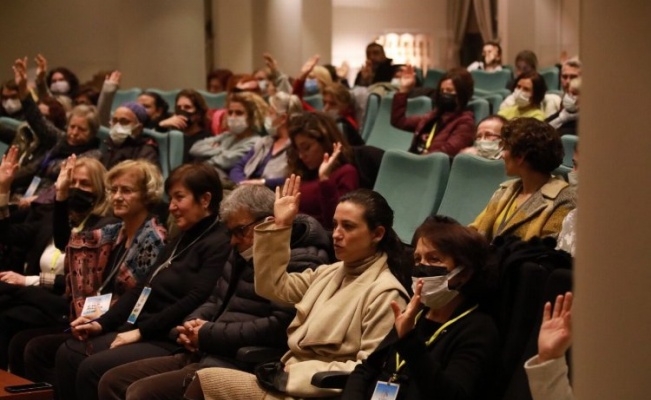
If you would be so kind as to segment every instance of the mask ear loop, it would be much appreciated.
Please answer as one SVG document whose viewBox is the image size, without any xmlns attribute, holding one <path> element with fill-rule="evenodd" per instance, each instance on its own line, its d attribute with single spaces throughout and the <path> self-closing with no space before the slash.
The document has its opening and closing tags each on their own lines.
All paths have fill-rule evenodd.
<svg viewBox="0 0 651 400">
<path fill-rule="evenodd" d="M 458 266 L 452 271 L 448 274 L 447 281 L 447 285 L 449 290 L 453 290 L 457 291 L 466 283 L 464 282 L 459 284 L 454 287 L 454 288 L 449 285 L 450 281 L 456 276 L 462 272 L 465 268 L 464 266 Z"/>
</svg>

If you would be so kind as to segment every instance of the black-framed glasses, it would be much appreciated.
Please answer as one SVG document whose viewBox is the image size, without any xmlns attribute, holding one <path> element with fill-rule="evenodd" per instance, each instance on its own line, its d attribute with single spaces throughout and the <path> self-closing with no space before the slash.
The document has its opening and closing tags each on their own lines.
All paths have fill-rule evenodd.
<svg viewBox="0 0 651 400">
<path fill-rule="evenodd" d="M 232 229 L 227 229 L 227 234 L 230 236 L 235 236 L 241 239 L 242 238 L 246 235 L 247 230 L 251 227 L 263 221 L 266 217 L 264 217 L 259 219 L 255 220 L 248 224 L 244 225 L 238 226 Z"/>
</svg>

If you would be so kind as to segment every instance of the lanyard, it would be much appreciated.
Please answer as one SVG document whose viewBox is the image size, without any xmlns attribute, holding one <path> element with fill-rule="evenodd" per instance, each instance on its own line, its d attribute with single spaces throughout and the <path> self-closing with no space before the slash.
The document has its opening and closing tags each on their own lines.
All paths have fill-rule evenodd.
<svg viewBox="0 0 651 400">
<path fill-rule="evenodd" d="M 127 249 L 125 244 L 124 252 L 121 256 L 120 259 L 115 262 L 110 273 L 99 288 L 97 292 L 98 297 L 99 296 L 105 287 L 111 280 L 119 269 L 120 265 L 125 261 L 129 249 Z"/>
<path fill-rule="evenodd" d="M 427 152 L 433 140 L 435 134 L 436 126 L 437 128 L 437 123 L 435 122 L 427 139 L 425 147 L 424 152 Z"/>
<path fill-rule="evenodd" d="M 217 216 L 214 222 L 207 228 L 196 238 L 189 244 L 176 254 L 177 249 L 183 238 L 185 233 L 183 233 L 179 240 L 176 244 L 169 258 L 159 266 L 157 268 L 152 275 L 148 281 L 146 286 L 150 286 L 152 281 L 161 270 L 166 268 L 171 265 L 172 261 L 188 249 L 193 245 L 200 239 L 220 220 Z"/>
<path fill-rule="evenodd" d="M 455 318 L 447 322 L 437 329 L 433 335 L 424 343 L 428 348 L 447 327 L 448 327 L 469 314 L 476 309 L 477 309 L 478 305 L 476 305 L 471 308 L 467 310 Z M 404 360 L 401 361 L 398 352 L 396 352 L 396 369 L 389 382 L 396 380 L 397 374 L 401 368 L 405 365 L 406 361 Z M 420 311 L 416 318 L 416 322 L 421 317 L 422 311 Z"/>
<path fill-rule="evenodd" d="M 73 233 L 77 233 L 82 231 L 83 230 L 86 223 L 90 216 L 90 214 L 88 214 L 82 221 L 80 224 L 75 227 L 71 228 L 71 232 Z"/>
</svg>

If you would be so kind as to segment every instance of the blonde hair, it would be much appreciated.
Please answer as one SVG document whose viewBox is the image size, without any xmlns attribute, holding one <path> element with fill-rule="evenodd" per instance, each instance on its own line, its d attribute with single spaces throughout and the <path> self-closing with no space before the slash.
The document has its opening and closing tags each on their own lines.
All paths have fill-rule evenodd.
<svg viewBox="0 0 651 400">
<path fill-rule="evenodd" d="M 326 85 L 330 84 L 333 82 L 330 73 L 325 67 L 318 65 L 313 68 L 313 69 L 310 74 L 310 76 L 312 76 L 319 81 L 321 88 Z"/>
<path fill-rule="evenodd" d="M 353 99 L 348 89 L 340 83 L 333 83 L 325 86 L 323 90 L 323 95 L 328 94 L 332 96 L 339 106 L 343 106 L 346 108 L 351 108 L 354 106 Z"/>
<path fill-rule="evenodd" d="M 107 212 L 109 208 L 109 205 L 106 194 L 105 178 L 107 171 L 103 164 L 95 158 L 85 157 L 76 158 L 74 169 L 85 167 L 88 171 L 91 183 L 94 193 L 97 197 L 96 202 L 90 213 L 99 216 L 104 216 Z"/>
<path fill-rule="evenodd" d="M 234 102 L 242 104 L 247 112 L 247 121 L 250 125 L 252 129 L 258 133 L 263 132 L 264 128 L 264 119 L 267 113 L 268 105 L 262 97 L 252 92 L 238 92 L 232 94 L 229 98 L 227 106 Z"/>
<path fill-rule="evenodd" d="M 106 185 L 110 187 L 110 182 L 119 177 L 130 172 L 135 172 L 138 177 L 138 187 L 142 190 L 144 195 L 143 202 L 150 209 L 162 200 L 163 192 L 163 179 L 159 168 L 149 161 L 145 160 L 125 160 L 114 166 L 106 175 Z"/>
<path fill-rule="evenodd" d="M 302 113 L 303 110 L 301 101 L 296 95 L 292 95 L 284 92 L 278 92 L 269 98 L 269 104 L 280 114 L 285 113 L 289 115 L 298 114 Z"/>
</svg>

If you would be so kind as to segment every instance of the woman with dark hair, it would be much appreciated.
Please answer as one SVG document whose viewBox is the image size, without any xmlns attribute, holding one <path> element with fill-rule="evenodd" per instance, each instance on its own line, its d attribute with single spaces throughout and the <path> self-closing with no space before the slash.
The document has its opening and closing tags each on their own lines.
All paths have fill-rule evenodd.
<svg viewBox="0 0 651 400">
<path fill-rule="evenodd" d="M 358 188 L 359 184 L 359 175 L 357 169 L 352 163 L 352 150 L 332 119 L 322 113 L 305 113 L 290 119 L 289 134 L 291 145 L 288 155 L 288 164 L 290 173 L 295 174 L 301 177 L 301 186 L 302 200 L 300 204 L 300 211 L 315 218 L 327 229 L 332 229 L 332 217 L 341 196 Z"/>
<path fill-rule="evenodd" d="M 401 243 L 392 228 L 393 212 L 382 196 L 369 190 L 361 189 L 342 197 L 335 213 L 333 237 L 335 253 L 340 262 L 299 273 L 287 273 L 292 224 L 298 212 L 300 199 L 300 177 L 290 176 L 282 189 L 277 187 L 273 220 L 255 227 L 254 256 L 256 293 L 272 301 L 294 306 L 298 313 L 288 328 L 288 351 L 277 365 L 265 387 L 256 381 L 256 376 L 246 372 L 216 368 L 201 369 L 197 375 L 205 397 L 213 399 L 244 399 L 269 397 L 286 399 L 337 396 L 338 390 L 318 388 L 310 384 L 312 374 L 323 371 L 350 371 L 371 353 L 390 329 L 393 321 L 390 305 L 393 301 L 400 307 L 405 306 L 407 293 L 403 283 L 409 263 L 402 260 L 404 254 Z"/>
<path fill-rule="evenodd" d="M 164 186 L 170 199 L 169 209 L 181 234 L 162 249 L 146 278 L 124 294 L 107 312 L 97 319 L 82 316 L 70 324 L 74 338 L 59 347 L 56 357 L 57 390 L 61 399 L 97 399 L 97 385 L 104 372 L 118 365 L 145 358 L 170 355 L 178 349 L 178 345 L 168 336 L 171 329 L 183 323 L 183 318 L 208 299 L 231 249 L 225 227 L 218 217 L 219 208 L 222 197 L 222 189 L 218 173 L 212 167 L 202 164 L 186 164 L 174 169 Z"/>
<path fill-rule="evenodd" d="M 231 70 L 227 69 L 217 69 L 210 72 L 207 76 L 207 83 L 206 88 L 208 92 L 213 93 L 218 93 L 226 91 L 228 81 L 233 74 Z"/>
<path fill-rule="evenodd" d="M 46 97 L 50 95 L 57 96 L 65 96 L 72 101 L 76 96 L 79 90 L 79 81 L 76 75 L 71 71 L 64 67 L 58 67 L 48 71 L 47 60 L 43 55 L 38 54 L 35 59 L 37 65 L 36 76 L 36 84 L 39 98 Z"/>
<path fill-rule="evenodd" d="M 498 114 L 509 120 L 522 117 L 528 117 L 535 118 L 541 121 L 545 121 L 545 114 L 542 109 L 542 104 L 547 90 L 547 86 L 542 76 L 534 71 L 532 72 L 524 73 L 517 78 L 515 82 L 515 89 L 513 93 L 513 97 L 515 105 L 506 107 L 501 109 Z"/>
<path fill-rule="evenodd" d="M 140 104 L 145 107 L 148 117 L 148 121 L 144 128 L 151 129 L 162 132 L 166 132 L 168 129 L 160 125 L 160 122 L 170 117 L 169 112 L 169 105 L 159 94 L 152 92 L 146 91 L 138 96 L 137 101 Z"/>
<path fill-rule="evenodd" d="M 393 399 L 474 399 L 484 395 L 491 384 L 491 375 L 497 365 L 498 331 L 492 319 L 482 308 L 482 300 L 490 291 L 490 275 L 487 267 L 488 243 L 481 235 L 449 218 L 436 216 L 427 219 L 415 232 L 415 266 L 412 273 L 414 295 L 404 311 L 395 303 L 391 304 L 395 318 L 395 326 L 379 346 L 349 377 L 342 399 L 347 400 L 375 399 L 377 395 L 387 392 L 393 393 Z"/>
<path fill-rule="evenodd" d="M 202 95 L 194 89 L 183 89 L 177 95 L 175 101 L 175 114 L 159 123 L 160 127 L 179 130 L 184 133 L 184 154 L 183 163 L 191 162 L 193 159 L 189 152 L 193 145 L 200 140 L 211 136 L 210 129 L 210 123 L 208 115 L 208 107 Z"/>
<path fill-rule="evenodd" d="M 563 157 L 563 147 L 558 132 L 548 124 L 533 118 L 518 118 L 507 123 L 502 130 L 503 156 L 507 175 L 519 178 L 502 183 L 485 208 L 470 226 L 476 229 L 491 241 L 498 235 L 515 235 L 527 240 L 536 236 L 550 236 L 557 237 L 561 229 L 563 219 L 569 211 L 576 207 L 575 193 L 563 179 L 551 174 L 561 164 Z"/>
<path fill-rule="evenodd" d="M 39 110 L 43 116 L 49 120 L 55 127 L 62 131 L 66 129 L 67 120 L 66 116 L 66 112 L 64 108 L 59 101 L 51 97 L 46 97 L 39 100 L 37 103 Z"/>
<path fill-rule="evenodd" d="M 416 154 L 425 154 L 433 152 L 443 152 L 453 157 L 463 149 L 472 145 L 474 138 L 474 119 L 472 111 L 465 110 L 474 90 L 474 84 L 472 76 L 465 68 L 455 68 L 448 71 L 439 82 L 434 100 L 435 106 L 433 110 L 427 114 L 407 117 L 406 114 L 408 93 L 413 89 L 416 83 L 416 76 L 413 66 L 407 65 L 401 74 L 399 92 L 394 95 L 391 116 L 391 124 L 397 128 L 415 133 L 409 151 Z"/>
<path fill-rule="evenodd" d="M 325 86 L 323 90 L 323 99 L 324 107 L 323 111 L 337 122 L 348 142 L 352 146 L 360 146 L 365 144 L 359 133 L 359 127 L 355 117 L 355 109 L 353 99 L 349 89 L 340 83 L 333 83 Z"/>
</svg>

